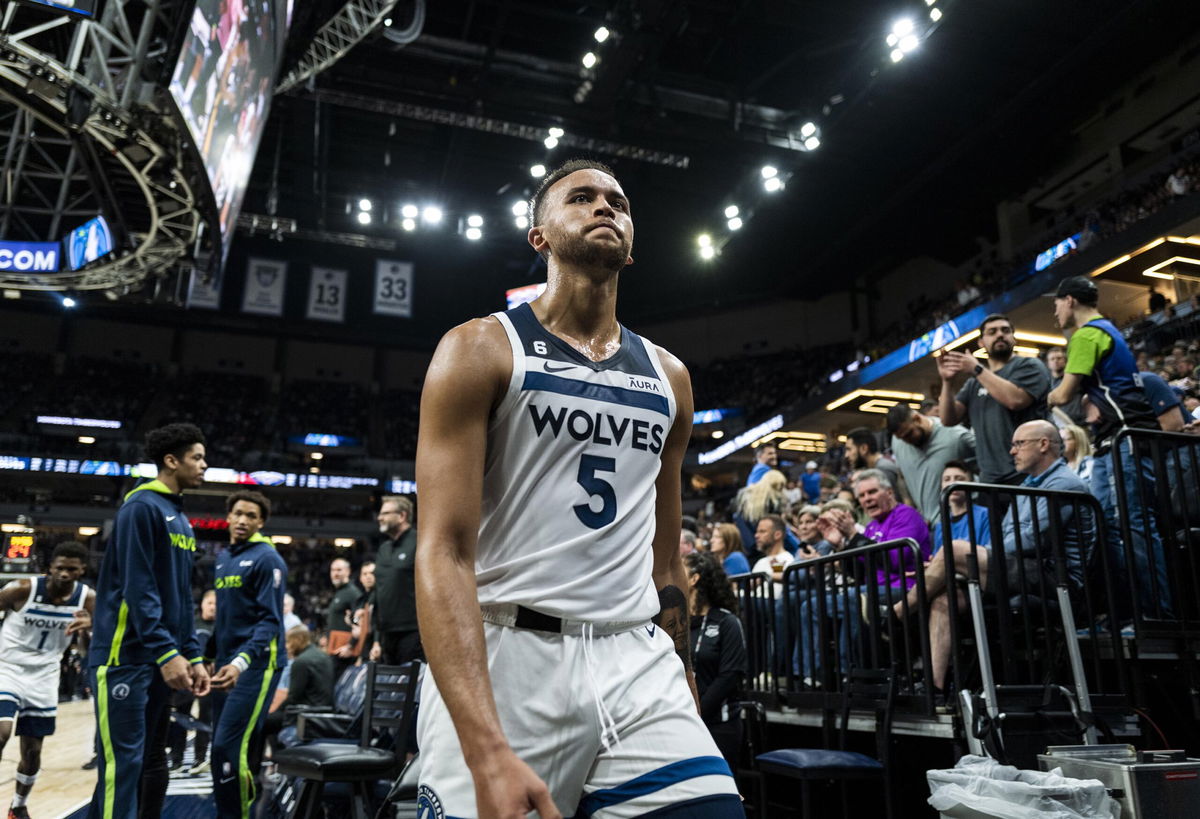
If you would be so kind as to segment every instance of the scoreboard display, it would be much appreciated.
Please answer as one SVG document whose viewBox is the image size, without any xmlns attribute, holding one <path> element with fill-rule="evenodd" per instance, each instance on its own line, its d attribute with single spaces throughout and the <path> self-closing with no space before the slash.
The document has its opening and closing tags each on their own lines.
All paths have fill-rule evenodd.
<svg viewBox="0 0 1200 819">
<path fill-rule="evenodd" d="M 3 549 L 0 553 L 0 573 L 7 574 L 27 574 L 35 571 L 34 548 L 36 543 L 35 536 L 32 532 L 24 533 L 3 533 Z"/>
</svg>

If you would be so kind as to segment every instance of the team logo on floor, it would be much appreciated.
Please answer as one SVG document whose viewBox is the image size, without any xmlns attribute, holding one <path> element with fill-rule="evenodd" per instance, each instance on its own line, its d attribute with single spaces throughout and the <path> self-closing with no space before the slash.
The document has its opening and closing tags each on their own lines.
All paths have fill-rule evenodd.
<svg viewBox="0 0 1200 819">
<path fill-rule="evenodd" d="M 419 786 L 417 798 L 417 819 L 444 819 L 445 813 L 439 797 L 428 785 L 423 784 Z"/>
<path fill-rule="evenodd" d="M 124 700 L 130 695 L 130 686 L 125 683 L 119 683 L 112 688 L 112 697 L 116 700 Z"/>
</svg>

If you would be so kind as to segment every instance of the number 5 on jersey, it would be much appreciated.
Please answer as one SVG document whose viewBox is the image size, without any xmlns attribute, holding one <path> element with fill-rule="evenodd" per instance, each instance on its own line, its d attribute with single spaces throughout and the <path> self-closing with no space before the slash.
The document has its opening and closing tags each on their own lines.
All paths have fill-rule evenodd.
<svg viewBox="0 0 1200 819">
<path fill-rule="evenodd" d="M 584 454 L 580 458 L 577 481 L 591 497 L 599 497 L 602 505 L 598 511 L 594 511 L 590 502 L 574 506 L 573 510 L 581 522 L 589 528 L 598 529 L 613 522 L 617 512 L 617 500 L 615 490 L 611 483 L 597 476 L 598 472 L 616 473 L 616 462 L 614 458 Z"/>
</svg>

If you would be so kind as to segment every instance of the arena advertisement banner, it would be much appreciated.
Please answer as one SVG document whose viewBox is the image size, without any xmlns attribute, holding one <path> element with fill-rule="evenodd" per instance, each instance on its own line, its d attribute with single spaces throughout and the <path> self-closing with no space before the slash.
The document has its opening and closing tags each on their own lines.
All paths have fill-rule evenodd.
<svg viewBox="0 0 1200 819">
<path fill-rule="evenodd" d="M 344 322 L 345 308 L 346 283 L 348 274 L 346 270 L 334 269 L 314 266 L 311 270 L 310 282 L 306 315 L 307 319 L 337 322 Z"/>
<path fill-rule="evenodd" d="M 219 309 L 221 289 L 220 279 L 214 276 L 206 279 L 200 270 L 193 268 L 190 278 L 187 301 L 188 308 L 212 309 Z"/>
<path fill-rule="evenodd" d="M 242 308 L 243 312 L 263 315 L 282 316 L 287 266 L 287 262 L 250 257 L 247 262 L 247 270 Z"/>
<path fill-rule="evenodd" d="M 408 262 L 381 259 L 376 262 L 374 305 L 373 311 L 378 314 L 409 318 L 412 312 L 413 265 Z"/>
</svg>

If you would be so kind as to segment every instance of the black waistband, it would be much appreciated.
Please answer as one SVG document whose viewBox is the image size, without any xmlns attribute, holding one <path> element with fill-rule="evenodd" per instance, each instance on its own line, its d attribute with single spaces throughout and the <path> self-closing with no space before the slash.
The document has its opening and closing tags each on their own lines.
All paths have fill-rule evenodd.
<svg viewBox="0 0 1200 819">
<path fill-rule="evenodd" d="M 519 628 L 554 633 L 562 633 L 562 618 L 552 616 L 518 605 L 514 627 Z"/>
</svg>

